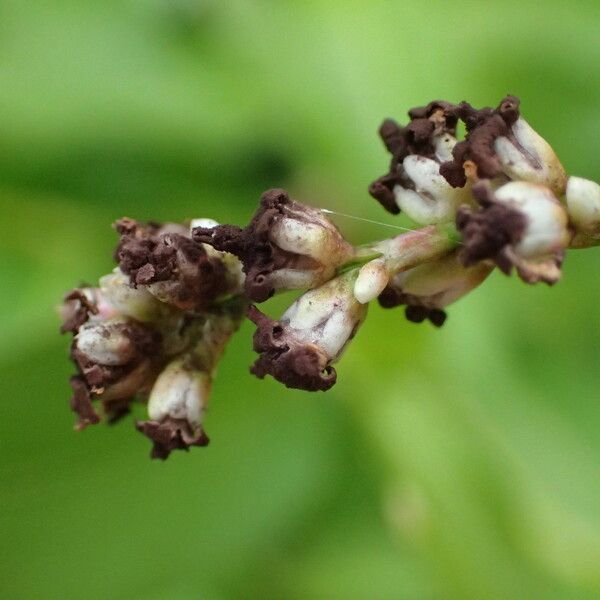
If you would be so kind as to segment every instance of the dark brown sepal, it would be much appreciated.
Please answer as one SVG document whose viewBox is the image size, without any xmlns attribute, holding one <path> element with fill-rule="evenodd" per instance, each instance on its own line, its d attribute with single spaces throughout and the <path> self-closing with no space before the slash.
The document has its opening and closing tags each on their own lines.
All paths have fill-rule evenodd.
<svg viewBox="0 0 600 600">
<path fill-rule="evenodd" d="M 153 441 L 153 447 L 151 453 L 151 458 L 163 460 L 167 459 L 173 450 L 183 450 L 188 451 L 191 446 L 198 446 L 203 447 L 209 445 L 209 439 L 203 429 L 199 426 L 194 431 L 186 420 L 180 419 L 167 418 L 162 421 L 137 421 L 136 426 L 137 430 Z"/>
<path fill-rule="evenodd" d="M 73 394 L 70 401 L 70 407 L 78 416 L 78 420 L 74 428 L 81 431 L 89 425 L 100 423 L 100 417 L 96 412 L 93 406 L 89 389 L 84 379 L 81 376 L 77 375 L 71 377 L 69 382 L 73 391 Z"/>
<path fill-rule="evenodd" d="M 388 285 L 379 296 L 378 299 L 380 306 L 387 309 L 396 307 L 402 305 L 406 305 L 405 314 L 407 320 L 416 323 L 420 323 L 428 319 L 434 326 L 439 328 L 444 324 L 447 318 L 447 312 L 438 308 L 432 308 L 424 306 L 420 304 L 414 304 L 416 297 L 402 293 Z"/>
<path fill-rule="evenodd" d="M 494 143 L 497 138 L 502 136 L 511 137 L 510 129 L 519 117 L 519 108 L 520 100 L 514 96 L 506 96 L 496 109 L 488 108 L 476 109 L 466 102 L 462 102 L 448 111 L 455 116 L 461 119 L 465 124 L 467 132 L 466 139 L 456 144 L 453 150 L 453 159 L 440 165 L 440 174 L 445 177 L 449 184 L 454 187 L 463 187 L 466 183 L 467 179 L 464 168 L 465 162 L 470 161 L 475 165 L 477 177 L 483 179 L 493 179 L 502 173 L 502 166 L 495 152 Z"/>
<path fill-rule="evenodd" d="M 74 289 L 67 293 L 64 298 L 64 319 L 60 329 L 60 333 L 71 332 L 76 333 L 83 324 L 89 319 L 89 314 L 98 314 L 98 309 L 95 303 L 90 300 L 81 289 Z"/>
<path fill-rule="evenodd" d="M 209 257 L 202 244 L 181 233 L 163 228 L 153 223 L 146 225 L 138 223 L 130 219 L 122 219 L 114 225 L 121 236 L 115 256 L 121 270 L 130 277 L 131 284 L 135 286 L 168 281 L 176 284 L 170 292 L 172 296 L 172 303 L 181 308 L 201 310 L 206 308 L 219 296 L 227 291 L 226 269 L 219 257 Z"/>
<path fill-rule="evenodd" d="M 271 319 L 262 313 L 256 307 L 252 306 L 248 309 L 248 316 L 257 326 L 253 341 L 254 350 L 261 354 L 249 371 L 261 379 L 269 374 L 289 388 L 302 389 L 308 391 L 324 391 L 329 389 L 335 384 L 337 376 L 335 369 L 329 365 L 329 359 L 318 346 L 299 341 L 294 336 L 293 332 L 288 329 L 285 324 Z"/>
<path fill-rule="evenodd" d="M 481 206 L 482 210 L 474 211 L 467 207 L 460 207 L 457 213 L 456 226 L 462 237 L 463 247 L 459 255 L 462 262 L 467 267 L 475 264 L 483 260 L 492 260 L 505 273 L 509 274 L 513 264 L 506 252 L 506 248 L 519 242 L 527 227 L 527 218 L 522 212 L 495 201 L 493 192 L 488 182 L 482 181 L 473 186 L 473 194 Z"/>
</svg>

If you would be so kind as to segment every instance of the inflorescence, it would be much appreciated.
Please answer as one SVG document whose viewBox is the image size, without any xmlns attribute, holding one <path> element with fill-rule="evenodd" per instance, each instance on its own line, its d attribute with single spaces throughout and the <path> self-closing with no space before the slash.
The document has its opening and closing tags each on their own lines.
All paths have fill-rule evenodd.
<svg viewBox="0 0 600 600">
<path fill-rule="evenodd" d="M 283 189 L 265 191 L 250 223 L 243 228 L 199 218 L 186 224 L 141 223 L 124 217 L 114 225 L 120 237 L 114 257 L 119 266 L 99 280 L 98 287 L 84 287 L 68 292 L 61 307 L 62 331 L 73 333 L 70 355 L 78 373 L 71 378 L 71 408 L 77 415 L 76 430 L 102 421 L 97 406 L 110 424 L 129 413 L 132 401 L 147 402 L 148 420 L 136 422 L 137 429 L 153 441 L 152 458 L 166 459 L 172 450 L 209 444 L 203 423 L 215 370 L 227 343 L 246 316 L 256 325 L 253 346 L 259 357 L 249 370 L 260 379 L 270 375 L 288 387 L 312 391 L 329 389 L 337 382 L 334 365 L 366 317 L 369 302 L 376 299 L 385 309 L 403 305 L 408 320 L 441 326 L 446 318 L 445 308 L 481 284 L 496 266 L 507 275 L 514 270 L 525 283 L 557 283 L 566 249 L 600 246 L 600 185 L 578 177 L 569 177 L 552 149 L 520 116 L 518 99 L 509 95 L 495 108 L 474 109 L 470 104 L 435 101 L 409 111 L 409 122 L 405 127 L 387 118 L 378 131 L 392 158 L 388 172 L 371 184 L 368 192 L 393 214 L 404 212 L 417 227 L 395 237 L 360 246 L 349 243 L 322 211 L 291 199 Z M 285 290 L 306 290 L 276 321 L 255 306 Z M 455 131 L 460 120 L 466 127 L 465 139 L 458 142 Z"/>
</svg>

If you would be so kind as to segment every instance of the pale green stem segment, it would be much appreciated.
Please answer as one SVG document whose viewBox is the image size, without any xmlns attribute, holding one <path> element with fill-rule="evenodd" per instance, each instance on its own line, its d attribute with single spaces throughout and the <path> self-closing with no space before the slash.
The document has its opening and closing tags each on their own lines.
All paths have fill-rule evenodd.
<svg viewBox="0 0 600 600">
<path fill-rule="evenodd" d="M 391 276 L 402 271 L 409 269 L 427 261 L 434 260 L 449 253 L 460 245 L 460 236 L 453 224 L 434 225 L 405 233 L 392 238 L 369 245 L 373 251 L 381 253 L 386 269 Z"/>
<path fill-rule="evenodd" d="M 389 239 L 356 247 L 353 259 L 340 266 L 337 270 L 338 275 L 360 267 L 378 258 L 382 258 L 390 275 L 394 274 L 426 261 L 433 260 L 450 252 L 461 244 L 461 236 L 452 223 L 440 225 L 433 225 L 420 229 L 412 230 Z"/>
</svg>

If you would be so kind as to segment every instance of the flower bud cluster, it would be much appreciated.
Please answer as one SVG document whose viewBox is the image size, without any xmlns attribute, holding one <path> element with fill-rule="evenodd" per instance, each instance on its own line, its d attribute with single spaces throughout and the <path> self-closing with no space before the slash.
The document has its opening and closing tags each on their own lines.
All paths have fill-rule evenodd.
<svg viewBox="0 0 600 600">
<path fill-rule="evenodd" d="M 108 421 L 112 423 L 129 413 L 134 400 L 147 401 L 150 420 L 137 423 L 137 428 L 154 442 L 152 457 L 165 459 L 172 450 L 207 444 L 208 440 L 202 425 L 216 364 L 228 339 L 242 321 L 245 305 L 240 295 L 242 279 L 238 261 L 192 240 L 189 229 L 181 225 L 143 224 L 123 218 L 115 226 L 121 237 L 115 255 L 119 265 L 113 272 L 100 278 L 99 287 L 76 289 L 66 295 L 61 310 L 63 332 L 72 332 L 71 358 L 79 372 L 70 379 L 73 392 L 71 407 L 78 416 L 77 430 L 102 420 L 94 405 L 99 402 Z"/>
<path fill-rule="evenodd" d="M 257 210 L 247 226 L 221 225 L 209 219 L 196 219 L 187 224 L 161 224 L 122 219 L 114 226 L 121 237 L 114 255 L 118 267 L 100 279 L 98 287 L 83 287 L 68 293 L 61 309 L 63 332 L 72 332 L 71 358 L 76 365 L 71 406 L 78 416 L 77 429 L 99 422 L 98 402 L 110 423 L 128 413 L 133 400 L 147 403 L 148 419 L 136 422 L 137 429 L 153 441 L 152 457 L 164 459 L 174 450 L 209 444 L 203 425 L 216 368 L 226 344 L 245 316 L 256 325 L 252 346 L 259 356 L 249 370 L 260 379 L 269 375 L 286 386 L 309 391 L 329 390 L 337 380 L 335 365 L 366 318 L 369 303 L 376 299 L 384 309 L 403 305 L 408 321 L 444 325 L 447 307 L 479 286 L 497 266 L 505 275 L 514 270 L 525 283 L 558 282 L 566 249 L 600 245 L 600 185 L 578 177 L 568 177 L 550 145 L 520 116 L 519 99 L 507 95 L 496 108 L 474 109 L 470 104 L 436 101 L 409 111 L 409 124 L 402 126 L 388 118 L 378 130 L 392 158 L 388 172 L 370 185 L 370 193 L 392 214 L 403 212 L 419 227 L 388 239 L 354 247 L 325 215 L 326 211 L 292 200 L 284 190 L 273 189 L 263 193 Z M 281 291 L 303 291 L 278 320 L 268 316 L 255 306 Z M 458 122 L 465 123 L 466 139 L 457 139 Z"/>
<path fill-rule="evenodd" d="M 481 263 L 498 266 L 506 275 L 514 268 L 522 280 L 528 283 L 544 282 L 553 285 L 560 277 L 565 249 L 600 244 L 600 186 L 591 181 L 568 176 L 551 146 L 520 115 L 520 100 L 513 96 L 506 96 L 496 108 L 477 109 L 466 102 L 455 104 L 440 101 L 409 111 L 410 123 L 403 127 L 388 119 L 381 125 L 380 134 L 392 158 L 389 172 L 371 185 L 370 193 L 394 214 L 403 211 L 414 221 L 422 225 L 454 223 L 460 235 L 462 248 L 457 257 L 466 268 Z M 466 138 L 459 141 L 454 137 L 458 121 L 465 124 Z M 391 293 L 387 287 L 383 303 L 390 304 Z"/>
</svg>

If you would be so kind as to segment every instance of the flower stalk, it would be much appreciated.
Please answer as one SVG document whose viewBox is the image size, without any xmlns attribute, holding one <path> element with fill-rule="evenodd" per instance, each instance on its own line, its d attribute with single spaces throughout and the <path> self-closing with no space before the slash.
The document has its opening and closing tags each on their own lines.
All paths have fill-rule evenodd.
<svg viewBox="0 0 600 600">
<path fill-rule="evenodd" d="M 133 402 L 147 404 L 148 419 L 137 421 L 136 428 L 153 442 L 151 457 L 165 460 L 171 452 L 209 444 L 204 425 L 213 381 L 228 342 L 246 317 L 256 326 L 252 345 L 258 356 L 249 371 L 261 379 L 268 376 L 291 388 L 313 391 L 330 390 L 337 378 L 335 366 L 366 319 L 369 303 L 375 300 L 384 308 L 403 306 L 408 321 L 443 326 L 447 307 L 480 286 L 496 267 L 508 276 L 514 271 L 527 284 L 558 282 L 567 250 L 600 246 L 600 186 L 592 181 L 568 175 L 553 149 L 520 115 L 520 100 L 509 95 L 495 108 L 436 101 L 409 111 L 406 126 L 387 118 L 378 131 L 391 158 L 388 170 L 370 185 L 369 192 L 390 214 L 406 213 L 418 227 L 390 238 L 355 247 L 326 216 L 327 211 L 294 200 L 281 188 L 265 191 L 248 226 L 222 225 L 204 217 L 185 223 L 142 223 L 125 217 L 115 224 L 119 239 L 115 253 L 116 269 L 100 278 L 98 286 L 77 288 L 66 295 L 61 309 L 62 331 L 73 334 L 70 355 L 77 372 L 71 379 L 71 409 L 77 414 L 76 430 L 102 421 L 115 422 L 127 415 Z M 278 293 L 292 290 L 301 293 L 279 319 L 271 318 L 256 306 Z M 456 138 L 459 121 L 467 128 L 464 140 Z"/>
</svg>

